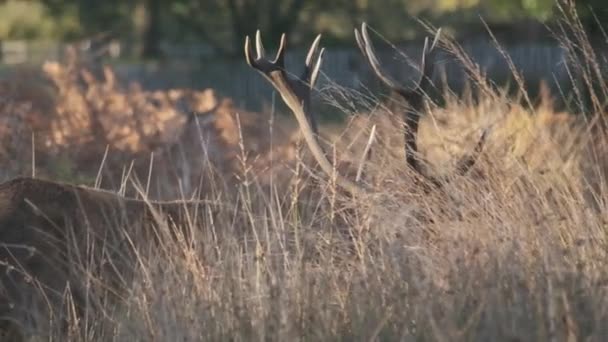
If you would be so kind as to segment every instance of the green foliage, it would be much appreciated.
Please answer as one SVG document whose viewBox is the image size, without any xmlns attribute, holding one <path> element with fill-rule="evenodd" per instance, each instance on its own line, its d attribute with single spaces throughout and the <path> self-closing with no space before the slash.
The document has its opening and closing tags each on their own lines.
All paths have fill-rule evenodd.
<svg viewBox="0 0 608 342">
<path fill-rule="evenodd" d="M 11 1 L 3 2 L 0 6 L 0 38 L 4 39 L 8 38 L 27 39 L 39 39 L 52 38 L 60 32 L 60 23 L 54 20 L 45 6 L 39 3 L 30 3 L 22 1 Z"/>
<path fill-rule="evenodd" d="M 556 14 L 556 0 L 368 0 L 240 0 L 41 0 L 35 1 L 17 0 L 0 1 L 0 39 L 75 39 L 93 37 L 99 34 L 107 34 L 137 46 L 132 55 L 158 57 L 160 42 L 169 41 L 174 43 L 205 42 L 223 55 L 240 55 L 243 37 L 260 29 L 270 49 L 276 45 L 282 32 L 290 33 L 290 42 L 297 44 L 301 41 L 306 41 L 319 32 L 326 34 L 326 41 L 337 44 L 352 39 L 352 27 L 363 21 L 368 21 L 389 40 L 396 41 L 412 38 L 422 32 L 414 17 L 427 19 L 455 31 L 478 25 L 480 16 L 490 23 L 532 18 L 542 21 L 551 20 Z M 583 21 L 588 27 L 598 29 L 594 16 L 601 22 L 607 22 L 608 13 L 603 0 L 581 0 L 576 2 Z"/>
<path fill-rule="evenodd" d="M 605 26 L 608 21 L 608 7 L 606 7 L 606 2 L 603 0 L 580 0 L 576 2 L 579 16 L 580 16 L 581 20 L 586 27 L 588 32 L 592 34 L 597 33 L 606 28 Z M 601 24 L 605 27 L 600 27 Z"/>
<path fill-rule="evenodd" d="M 524 10 L 532 16 L 537 18 L 541 20 L 546 20 L 550 18 L 553 13 L 554 0 L 522 0 L 522 6 Z"/>
<path fill-rule="evenodd" d="M 60 181 L 73 182 L 80 184 L 89 184 L 94 182 L 93 176 L 85 174 L 78 172 L 76 163 L 69 156 L 65 154 L 59 154 L 48 167 L 48 171 L 52 176 L 55 180 L 56 179 Z"/>
</svg>

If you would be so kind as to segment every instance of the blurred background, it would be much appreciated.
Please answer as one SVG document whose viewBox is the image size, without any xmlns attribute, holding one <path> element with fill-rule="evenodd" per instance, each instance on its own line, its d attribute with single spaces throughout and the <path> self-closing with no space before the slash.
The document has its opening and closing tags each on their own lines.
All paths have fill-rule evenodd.
<svg viewBox="0 0 608 342">
<path fill-rule="evenodd" d="M 178 87 L 199 88 L 212 87 L 221 94 L 234 98 L 239 105 L 259 109 L 262 104 L 259 89 L 269 89 L 257 76 L 244 66 L 242 54 L 244 37 L 259 28 L 268 48 L 275 47 L 282 32 L 288 33 L 290 45 L 303 48 L 318 33 L 324 34 L 323 45 L 329 48 L 323 70 L 330 79 L 343 86 L 354 87 L 368 80 L 364 75 L 367 70 L 354 46 L 353 28 L 365 20 L 388 41 L 404 48 L 411 46 L 414 52 L 420 47 L 420 41 L 426 32 L 417 20 L 427 20 L 457 38 L 483 67 L 489 68 L 490 77 L 500 78 L 509 73 L 503 60 L 489 41 L 484 21 L 509 52 L 517 67 L 537 78 L 553 79 L 550 74 L 561 61 L 559 45 L 551 39 L 551 27 L 558 16 L 557 3 L 553 0 L 235 0 L 44 0 L 36 1 L 0 0 L 0 37 L 2 65 L 31 64 L 61 58 L 66 44 L 77 43 L 81 52 L 111 63 L 122 80 L 139 82 L 148 89 L 166 89 Z M 603 0 L 578 0 L 577 5 L 581 19 L 590 35 L 599 35 L 601 30 L 596 23 L 608 21 L 608 8 Z M 409 73 L 407 68 L 395 67 L 395 72 Z"/>
<path fill-rule="evenodd" d="M 580 42 L 589 41 L 598 54 L 597 61 L 604 61 L 606 37 L 598 23 L 608 22 L 608 8 L 603 0 L 415 0 L 41 0 L 0 0 L 0 180 L 30 174 L 124 189 L 123 178 L 134 173 L 140 180 L 158 176 L 158 197 L 176 198 L 169 192 L 178 188 L 166 179 L 180 180 L 184 193 L 195 188 L 203 165 L 213 165 L 223 176 L 241 172 L 243 154 L 257 162 L 256 177 L 272 179 L 274 160 L 295 160 L 292 146 L 298 131 L 288 111 L 265 80 L 244 62 L 243 39 L 260 28 L 267 51 L 275 50 L 281 33 L 288 34 L 287 69 L 299 74 L 308 46 L 317 34 L 323 33 L 322 45 L 327 48 L 313 101 L 323 124 L 349 124 L 345 118 L 368 117 L 385 92 L 356 47 L 353 30 L 364 22 L 369 23 L 379 58 L 392 76 L 407 85 L 419 75 L 412 63 L 420 60 L 424 37 L 429 34 L 421 21 L 442 28 L 444 35 L 453 37 L 497 91 L 510 90 L 508 103 L 518 105 L 524 93 L 526 111 L 535 112 L 543 91 L 557 114 L 565 108 L 569 113 L 604 112 L 604 105 L 585 92 L 595 86 L 594 75 L 602 68 L 587 68 L 589 56 L 578 57 Z M 462 58 L 443 49 L 434 61 L 432 77 L 440 95 L 456 93 L 457 105 L 471 93 Z M 446 116 L 462 123 L 448 127 L 474 127 L 476 103 L 466 103 L 465 109 Z M 494 104 L 488 106 L 502 118 L 509 112 Z M 514 80 L 514 72 L 521 74 L 521 80 Z M 486 92 L 482 99 L 495 99 Z M 484 107 L 476 111 L 490 115 Z"/>
</svg>

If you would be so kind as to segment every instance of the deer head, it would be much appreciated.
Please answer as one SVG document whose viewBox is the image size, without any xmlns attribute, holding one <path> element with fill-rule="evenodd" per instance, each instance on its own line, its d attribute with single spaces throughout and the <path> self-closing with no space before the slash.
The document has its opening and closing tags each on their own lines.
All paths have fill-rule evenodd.
<svg viewBox="0 0 608 342">
<path fill-rule="evenodd" d="M 245 41 L 245 55 L 247 63 L 263 75 L 279 93 L 286 104 L 294 114 L 304 138 L 311 151 L 313 156 L 323 171 L 329 175 L 334 175 L 336 172 L 334 167 L 329 161 L 318 140 L 318 129 L 315 117 L 310 109 L 311 93 L 317 78 L 322 60 L 324 49 L 319 50 L 320 34 L 314 40 L 308 52 L 305 62 L 305 68 L 303 73 L 298 79 L 286 73 L 284 59 L 286 44 L 286 36 L 282 35 L 278 51 L 273 61 L 266 59 L 264 50 L 259 31 L 256 32 L 256 48 L 255 55 L 248 35 Z M 356 193 L 367 190 L 365 185 L 353 182 L 336 174 L 336 183 L 349 192 Z"/>
<path fill-rule="evenodd" d="M 262 74 L 273 86 L 279 93 L 284 101 L 294 114 L 307 144 L 323 172 L 333 176 L 339 186 L 352 193 L 362 193 L 369 192 L 369 188 L 365 184 L 349 180 L 336 173 L 336 169 L 329 161 L 318 140 L 318 129 L 314 115 L 310 109 L 311 93 L 318 76 L 324 50 L 319 50 L 320 34 L 316 38 L 309 49 L 305 62 L 305 68 L 303 73 L 298 79 L 290 75 L 285 70 L 284 58 L 286 46 L 286 38 L 283 33 L 277 54 L 273 61 L 266 59 L 259 30 L 256 34 L 255 53 L 248 35 L 245 41 L 245 57 L 248 64 Z M 363 23 L 361 31 L 355 30 L 356 40 L 364 56 L 380 80 L 392 90 L 401 95 L 409 104 L 408 110 L 404 113 L 405 145 L 406 161 L 411 168 L 420 174 L 431 183 L 439 186 L 443 183 L 438 179 L 425 172 L 417 155 L 417 139 L 419 112 L 424 108 L 425 92 L 431 83 L 428 77 L 432 70 L 432 65 L 425 62 L 429 55 L 434 49 L 438 38 L 438 34 L 430 48 L 427 40 L 424 47 L 422 63 L 422 74 L 415 87 L 410 89 L 403 87 L 383 70 L 377 58 L 367 31 L 367 26 Z M 473 155 L 462 159 L 458 164 L 458 171 L 465 174 L 474 164 L 483 147 L 485 136 L 485 132 L 476 147 Z"/>
</svg>

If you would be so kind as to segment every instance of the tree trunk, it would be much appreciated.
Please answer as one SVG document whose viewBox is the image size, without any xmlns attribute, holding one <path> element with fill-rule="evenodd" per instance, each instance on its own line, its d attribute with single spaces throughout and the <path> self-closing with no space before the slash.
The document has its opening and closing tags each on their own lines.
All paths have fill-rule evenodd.
<svg viewBox="0 0 608 342">
<path fill-rule="evenodd" d="M 161 7 L 161 0 L 146 0 L 147 16 L 143 28 L 143 40 L 142 57 L 147 58 L 156 58 L 161 57 L 160 43 L 162 38 Z"/>
</svg>

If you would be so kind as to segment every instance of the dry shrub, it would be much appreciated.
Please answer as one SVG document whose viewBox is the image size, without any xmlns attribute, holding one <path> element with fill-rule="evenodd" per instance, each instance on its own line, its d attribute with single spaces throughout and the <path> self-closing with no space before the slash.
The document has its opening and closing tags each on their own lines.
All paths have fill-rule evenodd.
<svg viewBox="0 0 608 342">
<path fill-rule="evenodd" d="M 3 162 L 4 168 L 3 173 L 10 175 L 21 171 L 22 165 L 27 164 L 31 158 L 31 153 L 26 153 L 32 147 L 32 135 L 36 136 L 38 132 L 44 132 L 51 124 L 55 106 L 53 89 L 41 78 L 39 74 L 28 68 L 22 67 L 15 70 L 10 80 L 0 80 L 0 158 Z M 34 141 L 38 150 L 50 145 L 50 141 L 46 139 L 38 139 Z"/>
<path fill-rule="evenodd" d="M 280 160 L 293 159 L 293 146 L 288 132 L 294 129 L 278 114 L 274 123 L 269 121 L 269 115 L 239 110 L 230 99 L 220 97 L 212 90 L 173 89 L 165 91 L 146 91 L 137 82 L 125 87 L 109 66 L 100 66 L 83 62 L 73 53 L 65 63 L 46 62 L 41 71 L 33 70 L 16 71 L 0 86 L 0 93 L 4 97 L 0 136 L 5 143 L 0 153 L 2 160 L 11 161 L 12 169 L 4 171 L 9 175 L 29 174 L 32 164 L 31 143 L 35 143 L 35 166 L 37 174 L 55 178 L 80 179 L 88 183 L 97 178 L 96 184 L 117 189 L 126 187 L 123 179 L 131 175 L 150 190 L 152 197 L 172 198 L 192 195 L 195 190 L 204 191 L 210 177 L 228 184 L 245 173 L 252 175 L 263 185 L 269 181 L 269 174 L 282 167 Z M 137 195 L 137 191 L 131 187 L 130 195 Z"/>
</svg>

